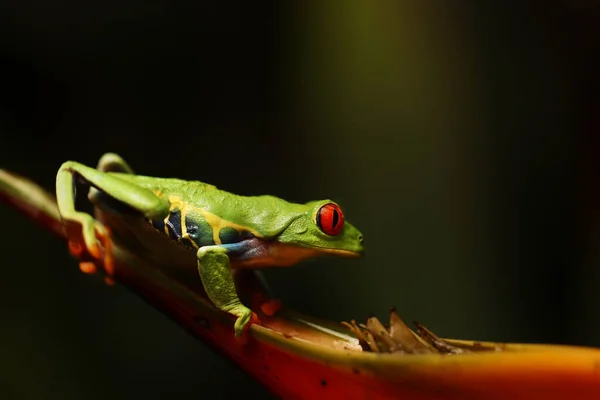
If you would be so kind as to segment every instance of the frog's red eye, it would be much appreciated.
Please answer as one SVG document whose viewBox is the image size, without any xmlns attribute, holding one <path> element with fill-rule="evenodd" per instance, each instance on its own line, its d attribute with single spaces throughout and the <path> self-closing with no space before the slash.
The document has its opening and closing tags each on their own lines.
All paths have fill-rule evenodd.
<svg viewBox="0 0 600 400">
<path fill-rule="evenodd" d="M 341 232 L 344 224 L 344 218 L 343 214 L 341 210 L 337 204 L 329 203 L 322 206 L 319 210 L 316 215 L 316 223 L 319 228 L 325 233 L 332 236 L 337 235 Z"/>
</svg>

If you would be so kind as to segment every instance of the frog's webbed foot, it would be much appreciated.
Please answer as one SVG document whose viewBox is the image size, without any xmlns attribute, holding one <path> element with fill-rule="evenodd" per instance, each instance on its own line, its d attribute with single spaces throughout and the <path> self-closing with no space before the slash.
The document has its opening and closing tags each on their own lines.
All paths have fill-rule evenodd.
<svg viewBox="0 0 600 400">
<path fill-rule="evenodd" d="M 231 308 L 224 307 L 223 310 L 237 317 L 235 322 L 234 327 L 235 336 L 240 338 L 245 339 L 245 334 L 252 323 L 256 323 L 259 322 L 258 316 L 248 308 L 242 304 L 238 303 L 230 307 Z"/>
<path fill-rule="evenodd" d="M 263 275 L 260 271 L 239 269 L 233 271 L 236 284 L 239 283 L 243 285 L 253 285 L 245 288 L 253 294 L 251 299 L 252 309 L 259 309 L 265 315 L 269 317 L 273 316 L 283 308 L 281 300 L 271 296 L 271 291 Z M 255 279 L 250 279 L 249 273 Z"/>
<path fill-rule="evenodd" d="M 81 271 L 85 273 L 96 273 L 95 262 L 99 262 L 104 265 L 106 273 L 105 282 L 109 285 L 114 284 L 114 266 L 112 250 L 112 242 L 109 231 L 103 224 L 96 220 L 91 215 L 84 213 L 78 212 L 69 216 L 63 216 L 63 224 L 68 240 L 70 253 L 75 257 L 81 260 L 80 265 Z M 93 261 L 86 261 L 86 256 L 91 256 Z"/>
<path fill-rule="evenodd" d="M 268 316 L 273 316 L 283 307 L 281 301 L 278 299 L 268 299 L 261 303 L 260 308 L 263 313 Z"/>
</svg>

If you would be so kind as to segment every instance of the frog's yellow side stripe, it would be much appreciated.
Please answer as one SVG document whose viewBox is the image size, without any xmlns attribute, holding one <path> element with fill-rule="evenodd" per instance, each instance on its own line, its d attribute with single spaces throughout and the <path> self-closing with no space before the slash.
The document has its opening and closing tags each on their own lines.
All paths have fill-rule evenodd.
<svg viewBox="0 0 600 400">
<path fill-rule="evenodd" d="M 164 229 L 163 227 L 164 233 L 168 236 L 169 236 L 168 223 L 170 216 L 170 214 L 167 214 L 163 221 L 164 225 Z"/>
<path fill-rule="evenodd" d="M 181 219 L 180 220 L 182 235 L 181 234 L 181 239 L 188 239 L 189 241 L 195 249 L 199 249 L 199 247 L 196 243 L 189 235 L 187 231 L 187 227 L 186 220 L 187 211 L 185 210 L 180 210 L 180 215 Z"/>
<path fill-rule="evenodd" d="M 263 237 L 258 232 L 251 228 L 225 220 L 214 214 L 192 205 L 175 196 L 169 196 L 168 198 L 172 208 L 178 208 L 182 216 L 182 233 L 185 228 L 184 217 L 188 212 L 195 212 L 202 215 L 213 231 L 213 240 L 216 245 L 222 244 L 219 234 L 220 230 L 224 228 L 232 228 L 238 231 L 248 231 L 256 237 Z M 185 233 L 187 236 L 187 231 Z"/>
</svg>

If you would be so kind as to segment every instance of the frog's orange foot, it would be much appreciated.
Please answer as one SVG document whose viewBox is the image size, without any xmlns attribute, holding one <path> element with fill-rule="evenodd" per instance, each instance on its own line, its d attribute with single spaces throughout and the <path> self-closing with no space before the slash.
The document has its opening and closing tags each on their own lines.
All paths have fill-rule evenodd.
<svg viewBox="0 0 600 400">
<path fill-rule="evenodd" d="M 80 259 L 82 256 L 84 251 L 84 247 L 78 242 L 70 240 L 69 239 L 68 245 L 70 254 L 75 258 Z"/>
<path fill-rule="evenodd" d="M 261 322 L 257 314 L 253 312 L 252 312 L 250 320 L 245 328 L 246 332 L 252 324 L 260 324 Z"/>
<path fill-rule="evenodd" d="M 96 273 L 97 269 L 95 264 L 93 262 L 87 261 L 84 261 L 80 262 L 79 267 L 82 272 L 86 274 L 92 274 Z"/>
<path fill-rule="evenodd" d="M 105 271 L 107 276 L 105 278 L 105 283 L 110 286 L 114 285 L 114 272 L 115 274 L 113 251 L 113 244 L 108 229 L 103 227 L 104 229 L 101 231 L 96 230 L 96 236 L 101 245 L 103 249 L 103 257 L 101 256 Z"/>
<path fill-rule="evenodd" d="M 106 273 L 105 283 L 110 286 L 114 285 L 114 261 L 112 249 L 112 241 L 108 229 L 99 223 L 94 227 L 96 242 L 87 247 L 83 240 L 69 240 L 68 244 L 71 255 L 80 260 L 79 266 L 81 271 L 87 274 L 93 274 L 97 272 L 97 268 L 96 264 L 99 263 L 103 266 Z"/>
<path fill-rule="evenodd" d="M 282 308 L 282 304 L 280 300 L 276 299 L 272 299 L 268 298 L 266 294 L 262 292 L 258 292 L 253 294 L 251 303 L 253 309 L 260 309 L 263 314 L 270 317 L 274 315 Z"/>
<path fill-rule="evenodd" d="M 270 299 L 263 302 L 260 307 L 261 311 L 266 315 L 270 317 L 274 315 L 282 308 L 282 304 L 280 300 L 276 299 Z"/>
</svg>

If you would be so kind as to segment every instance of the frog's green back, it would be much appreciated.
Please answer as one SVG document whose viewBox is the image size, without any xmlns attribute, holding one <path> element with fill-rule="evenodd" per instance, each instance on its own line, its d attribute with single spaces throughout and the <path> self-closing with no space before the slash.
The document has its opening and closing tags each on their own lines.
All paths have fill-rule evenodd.
<svg viewBox="0 0 600 400">
<path fill-rule="evenodd" d="M 173 178 L 161 178 L 119 173 L 111 173 L 119 178 L 149 189 L 159 196 L 166 196 L 175 208 L 186 208 L 187 214 L 195 218 L 203 219 L 215 226 L 236 226 L 241 229 L 247 229 L 259 237 L 272 238 L 277 236 L 298 217 L 307 213 L 308 209 L 306 205 L 291 203 L 277 197 L 268 195 L 256 196 L 243 196 L 230 193 L 219 189 L 213 185 L 197 181 L 189 181 Z"/>
</svg>

